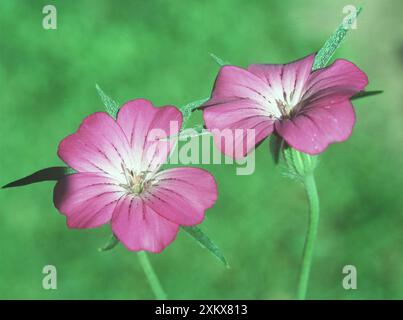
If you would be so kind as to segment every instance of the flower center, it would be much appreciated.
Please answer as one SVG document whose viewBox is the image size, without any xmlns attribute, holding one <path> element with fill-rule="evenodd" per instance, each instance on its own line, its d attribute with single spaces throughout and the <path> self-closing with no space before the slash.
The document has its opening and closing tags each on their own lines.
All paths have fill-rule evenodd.
<svg viewBox="0 0 403 320">
<path fill-rule="evenodd" d="M 281 114 L 281 117 L 284 118 L 289 118 L 293 109 L 293 106 L 292 106 L 285 101 L 281 100 L 276 100 L 277 107 Z"/>
<path fill-rule="evenodd" d="M 126 181 L 126 183 L 120 185 L 123 187 L 127 190 L 130 194 L 139 195 L 146 189 L 149 184 L 149 182 L 146 178 L 146 172 L 143 172 L 137 173 L 130 169 L 129 169 L 122 164 L 123 173 L 125 177 Z"/>
<path fill-rule="evenodd" d="M 294 90 L 289 94 L 287 94 L 284 90 L 282 97 L 278 97 L 274 99 L 274 104 L 277 108 L 277 114 L 279 114 L 279 119 L 289 119 L 293 117 L 301 108 L 302 104 L 302 101 L 294 99 L 295 90 Z"/>
<path fill-rule="evenodd" d="M 281 95 L 277 92 L 268 97 L 267 96 L 263 96 L 267 102 L 266 107 L 267 107 L 268 115 L 270 118 L 274 120 L 289 119 L 293 117 L 299 108 L 300 102 L 295 100 L 294 94 L 294 90 L 289 94 L 283 90 Z"/>
</svg>

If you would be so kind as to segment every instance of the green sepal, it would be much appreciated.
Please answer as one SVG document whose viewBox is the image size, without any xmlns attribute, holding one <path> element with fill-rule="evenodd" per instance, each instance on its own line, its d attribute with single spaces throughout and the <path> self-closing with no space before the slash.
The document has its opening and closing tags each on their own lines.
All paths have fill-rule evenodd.
<svg viewBox="0 0 403 320">
<path fill-rule="evenodd" d="M 27 176 L 17 180 L 9 183 L 1 188 L 6 188 L 17 187 L 31 184 L 44 181 L 53 181 L 58 180 L 62 178 L 67 175 L 75 173 L 74 169 L 67 167 L 50 167 L 35 172 Z"/>
<path fill-rule="evenodd" d="M 98 251 L 102 252 L 111 250 L 119 244 L 119 240 L 117 238 L 114 234 L 112 234 L 109 240 L 105 244 L 105 245 L 99 248 L 98 247 Z"/>
<path fill-rule="evenodd" d="M 273 159 L 274 163 L 277 164 L 279 163 L 281 156 L 281 150 L 283 146 L 284 142 L 284 141 L 280 136 L 275 133 L 274 133 L 270 136 L 269 141 L 269 149 Z"/>
<path fill-rule="evenodd" d="M 377 95 L 383 93 L 383 90 L 374 90 L 372 91 L 361 91 L 357 93 L 350 98 L 350 100 L 354 100 L 364 98 L 370 96 Z"/>
<path fill-rule="evenodd" d="M 212 53 L 210 53 L 210 55 L 216 63 L 220 66 L 230 65 L 230 62 L 224 60 Z"/>
<path fill-rule="evenodd" d="M 96 89 L 101 99 L 108 114 L 114 118 L 116 118 L 120 107 L 118 103 L 107 95 L 105 93 L 100 87 L 97 83 L 96 85 Z"/>
<path fill-rule="evenodd" d="M 348 32 L 356 20 L 362 9 L 360 6 L 355 13 L 356 14 L 351 15 L 347 21 L 343 21 L 335 31 L 328 39 L 323 46 L 318 52 L 315 57 L 315 60 L 313 64 L 312 70 L 315 70 L 326 67 L 332 57 L 334 53 L 340 45 Z"/>
<path fill-rule="evenodd" d="M 299 180 L 303 179 L 307 176 L 313 173 L 318 163 L 318 155 L 311 155 L 298 151 L 284 143 L 281 152 L 281 157 L 283 164 L 283 174 L 288 177 Z"/>
<path fill-rule="evenodd" d="M 194 239 L 204 248 L 206 249 L 213 255 L 221 262 L 223 263 L 226 268 L 229 268 L 229 265 L 226 259 L 221 251 L 218 247 L 200 228 L 193 226 L 186 226 L 188 227 L 183 227 L 181 228 L 185 231 Z"/>
<path fill-rule="evenodd" d="M 193 111 L 194 111 L 207 101 L 210 99 L 208 98 L 203 98 L 205 99 L 201 99 L 194 101 L 193 101 L 179 108 L 179 109 L 182 113 L 183 117 L 183 122 L 182 127 L 185 128 L 186 126 L 186 124 L 190 117 Z"/>
</svg>

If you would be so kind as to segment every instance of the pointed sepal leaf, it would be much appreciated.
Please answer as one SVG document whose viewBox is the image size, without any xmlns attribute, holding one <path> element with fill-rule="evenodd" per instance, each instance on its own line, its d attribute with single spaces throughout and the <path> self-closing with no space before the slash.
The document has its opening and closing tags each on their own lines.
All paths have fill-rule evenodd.
<svg viewBox="0 0 403 320">
<path fill-rule="evenodd" d="M 3 188 L 8 188 L 22 186 L 31 184 L 44 181 L 51 181 L 58 180 L 67 175 L 75 173 L 74 169 L 67 167 L 50 167 L 38 171 L 25 177 L 12 182 L 2 187 Z"/>
<path fill-rule="evenodd" d="M 269 139 L 269 149 L 275 164 L 278 164 L 280 160 L 280 156 L 281 150 L 284 144 L 284 140 L 278 135 L 276 134 L 272 134 Z"/>
<path fill-rule="evenodd" d="M 220 261 L 224 264 L 226 268 L 229 268 L 229 265 L 226 259 L 221 251 L 218 247 L 199 227 L 192 226 L 188 226 L 186 227 L 182 227 L 183 229 L 204 248 L 206 249 L 212 254 Z"/>
<path fill-rule="evenodd" d="M 183 117 L 183 126 L 184 128 L 187 121 L 188 121 L 193 111 L 194 111 L 198 108 L 204 103 L 210 99 L 208 98 L 203 98 L 205 99 L 200 99 L 189 103 L 179 108 L 182 113 Z"/>
<path fill-rule="evenodd" d="M 357 10 L 351 14 L 351 15 L 348 19 L 344 19 L 343 21 L 336 30 L 325 43 L 322 48 L 318 51 L 313 65 L 312 70 L 315 70 L 326 67 L 334 53 L 340 45 L 348 32 L 352 27 L 362 9 L 363 8 L 357 8 Z"/>
<path fill-rule="evenodd" d="M 350 100 L 354 100 L 371 96 L 376 95 L 383 93 L 383 90 L 375 90 L 371 91 L 361 91 L 357 93 L 350 98 Z"/>
<path fill-rule="evenodd" d="M 221 66 L 230 65 L 230 62 L 224 60 L 212 53 L 210 53 L 210 55 L 217 64 Z"/>
<path fill-rule="evenodd" d="M 112 116 L 115 119 L 119 110 L 119 105 L 116 101 L 111 98 L 102 90 L 98 84 L 96 84 L 96 89 L 103 103 L 108 114 Z"/>
<path fill-rule="evenodd" d="M 99 248 L 98 249 L 99 253 L 100 252 L 108 251 L 114 248 L 119 244 L 119 240 L 117 238 L 114 234 L 112 234 L 109 240 L 105 244 L 105 245 Z"/>
</svg>

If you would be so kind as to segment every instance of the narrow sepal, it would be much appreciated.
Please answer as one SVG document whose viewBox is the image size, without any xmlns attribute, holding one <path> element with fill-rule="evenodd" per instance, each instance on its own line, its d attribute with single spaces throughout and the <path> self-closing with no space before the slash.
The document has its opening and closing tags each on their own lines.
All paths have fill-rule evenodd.
<svg viewBox="0 0 403 320">
<path fill-rule="evenodd" d="M 96 84 L 96 89 L 101 99 L 108 114 L 112 116 L 115 119 L 119 110 L 119 104 L 114 100 L 107 95 L 105 93 L 99 86 L 100 85 Z"/>
<path fill-rule="evenodd" d="M 191 226 L 187 227 L 183 227 L 183 229 L 204 248 L 206 249 L 225 265 L 226 268 L 229 268 L 229 265 L 226 259 L 221 251 L 218 247 L 200 228 L 194 226 Z"/>
<path fill-rule="evenodd" d="M 105 244 L 105 245 L 99 248 L 98 247 L 98 251 L 102 252 L 111 250 L 112 249 L 116 247 L 119 243 L 119 241 L 114 234 L 112 234 L 109 240 Z"/>
<path fill-rule="evenodd" d="M 75 173 L 75 171 L 68 167 L 50 167 L 38 171 L 25 177 L 9 183 L 1 188 L 8 188 L 22 186 L 31 184 L 44 181 L 53 181 L 58 180 L 67 175 Z"/>
</svg>

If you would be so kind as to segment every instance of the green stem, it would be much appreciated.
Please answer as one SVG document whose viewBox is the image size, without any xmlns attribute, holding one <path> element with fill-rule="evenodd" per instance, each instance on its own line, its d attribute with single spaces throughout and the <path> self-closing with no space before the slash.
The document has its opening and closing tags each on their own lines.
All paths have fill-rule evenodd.
<svg viewBox="0 0 403 320">
<path fill-rule="evenodd" d="M 146 253 L 146 252 L 142 251 L 138 253 L 139 259 L 148 281 L 154 294 L 156 299 L 159 300 L 165 300 L 168 298 L 167 297 L 154 270 L 150 262 Z"/>
<path fill-rule="evenodd" d="M 304 300 L 306 296 L 313 253 L 314 244 L 317 232 L 319 220 L 319 200 L 315 181 L 313 173 L 306 175 L 304 183 L 307 195 L 309 201 L 310 209 L 309 223 L 305 241 L 304 251 L 297 292 L 297 298 L 300 300 Z"/>
</svg>

